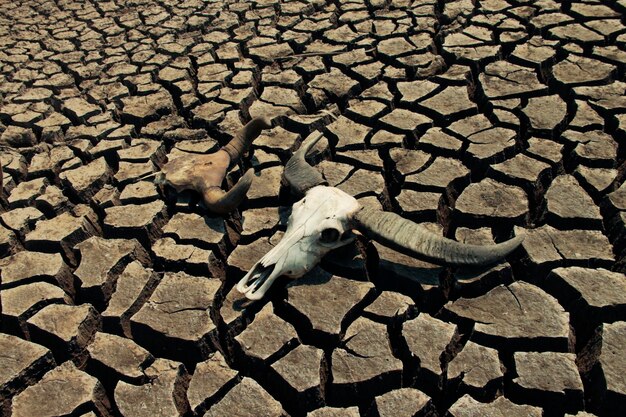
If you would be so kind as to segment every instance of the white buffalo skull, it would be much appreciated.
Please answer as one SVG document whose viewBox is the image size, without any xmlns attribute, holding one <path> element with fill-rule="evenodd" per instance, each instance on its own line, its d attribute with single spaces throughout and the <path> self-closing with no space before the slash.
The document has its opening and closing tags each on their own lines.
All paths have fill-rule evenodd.
<svg viewBox="0 0 626 417">
<path fill-rule="evenodd" d="M 251 299 L 260 299 L 279 276 L 283 275 L 294 278 L 300 277 L 310 270 L 320 261 L 323 256 L 331 250 L 351 243 L 355 237 L 352 233 L 351 218 L 361 207 L 355 198 L 334 187 L 329 187 L 320 185 L 309 190 L 304 198 L 294 204 L 288 221 L 287 230 L 281 241 L 255 264 L 248 274 L 239 282 L 237 289 Z"/>
<path fill-rule="evenodd" d="M 483 246 L 464 244 L 433 234 L 417 224 L 393 213 L 363 208 L 355 198 L 337 188 L 326 186 L 322 175 L 305 162 L 306 154 L 322 136 L 320 135 L 304 143 L 287 163 L 284 176 L 294 191 L 305 194 L 304 198 L 294 204 L 285 234 L 280 242 L 256 263 L 237 285 L 237 290 L 245 294 L 248 299 L 257 300 L 262 298 L 275 280 L 282 275 L 294 278 L 300 277 L 310 270 L 331 250 L 351 243 L 355 237 L 352 231 L 356 230 L 390 248 L 415 256 L 446 264 L 479 265 L 491 264 L 503 258 L 518 247 L 523 239 L 522 235 L 495 245 Z"/>
</svg>

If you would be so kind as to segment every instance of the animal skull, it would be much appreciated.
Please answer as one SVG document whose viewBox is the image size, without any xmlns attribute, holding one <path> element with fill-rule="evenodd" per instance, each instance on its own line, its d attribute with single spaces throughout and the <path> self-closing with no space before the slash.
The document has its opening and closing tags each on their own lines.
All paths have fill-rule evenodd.
<svg viewBox="0 0 626 417">
<path fill-rule="evenodd" d="M 521 244 L 524 236 L 518 236 L 505 242 L 494 245 L 483 246 L 464 244 L 433 234 L 416 224 L 393 213 L 362 208 L 356 199 L 335 187 L 326 186 L 322 175 L 305 162 L 305 155 L 323 135 L 319 135 L 303 144 L 287 163 L 285 170 L 285 178 L 296 192 L 305 193 L 305 197 L 294 204 L 285 235 L 280 242 L 256 263 L 237 285 L 237 289 L 251 300 L 261 299 L 276 279 L 282 275 L 294 278 L 300 277 L 310 270 L 331 250 L 351 243 L 355 239 L 352 230 L 357 229 L 365 235 L 393 249 L 409 254 L 448 264 L 477 265 L 490 264 L 505 257 Z"/>
<path fill-rule="evenodd" d="M 216 213 L 225 214 L 235 209 L 245 197 L 254 176 L 254 169 L 249 169 L 239 181 L 227 193 L 220 188 L 227 172 L 240 158 L 263 129 L 271 128 L 271 120 L 264 118 L 254 118 L 244 126 L 238 134 L 226 145 L 216 152 L 211 154 L 199 154 L 175 158 L 163 166 L 162 171 L 156 182 L 173 187 L 176 191 L 193 190 L 199 193 L 208 209 Z"/>
<path fill-rule="evenodd" d="M 256 263 L 247 275 L 239 282 L 237 289 L 249 298 L 254 300 L 262 298 L 276 278 L 282 275 L 295 278 L 300 277 L 315 266 L 327 252 L 333 249 L 346 245 L 355 239 L 352 233 L 351 217 L 361 208 L 356 199 L 337 188 L 319 185 L 313 188 L 307 192 L 306 197 L 295 203 L 288 221 L 286 233 L 280 242 Z"/>
</svg>

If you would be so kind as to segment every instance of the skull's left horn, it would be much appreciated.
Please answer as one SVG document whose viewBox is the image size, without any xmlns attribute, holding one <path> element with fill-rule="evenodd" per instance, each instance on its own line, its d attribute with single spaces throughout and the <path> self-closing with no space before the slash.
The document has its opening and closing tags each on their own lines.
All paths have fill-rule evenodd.
<svg viewBox="0 0 626 417">
<path fill-rule="evenodd" d="M 269 118 L 256 117 L 249 122 L 224 146 L 221 149 L 229 155 L 230 159 L 230 166 L 231 166 L 238 162 L 241 157 L 247 150 L 251 144 L 260 134 L 263 129 L 270 129 L 272 126 Z"/>
<path fill-rule="evenodd" d="M 370 238 L 386 246 L 409 255 L 425 258 L 440 263 L 463 265 L 486 265 L 494 263 L 510 254 L 522 243 L 524 236 L 517 236 L 503 243 L 483 246 L 479 245 L 464 244 L 429 232 L 417 224 L 394 213 L 364 208 L 354 215 L 354 227 Z"/>
<path fill-rule="evenodd" d="M 321 132 L 320 134 L 304 141 L 301 146 L 292 156 L 287 163 L 284 170 L 284 177 L 294 191 L 301 195 L 305 194 L 309 189 L 319 185 L 327 184 L 320 172 L 308 164 L 305 159 L 306 155 L 315 144 L 324 136 Z"/>
</svg>

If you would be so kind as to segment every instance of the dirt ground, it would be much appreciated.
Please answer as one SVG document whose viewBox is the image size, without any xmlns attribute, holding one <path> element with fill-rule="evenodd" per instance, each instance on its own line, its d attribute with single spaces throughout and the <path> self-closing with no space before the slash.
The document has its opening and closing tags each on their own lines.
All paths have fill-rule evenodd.
<svg viewBox="0 0 626 417">
<path fill-rule="evenodd" d="M 0 417 L 75 416 L 464 416 L 621 416 L 626 408 L 626 81 L 626 1 L 478 0 L 148 1 L 0 0 Z M 399 253 L 363 238 L 326 256 L 318 267 L 298 280 L 280 279 L 262 301 L 248 302 L 233 286 L 283 235 L 295 196 L 282 179 L 283 166 L 305 138 L 317 131 L 325 134 L 310 160 L 330 184 L 356 197 L 362 206 L 396 212 L 434 232 L 462 242 L 488 245 L 525 233 L 523 245 L 498 264 L 483 269 L 437 265 Z M 214 152 L 256 115 L 273 118 L 274 128 L 263 131 L 239 165 L 229 172 L 224 187 L 231 187 L 249 167 L 256 172 L 247 200 L 226 217 L 209 213 L 195 192 L 177 192 L 153 181 L 168 159 Z"/>
</svg>

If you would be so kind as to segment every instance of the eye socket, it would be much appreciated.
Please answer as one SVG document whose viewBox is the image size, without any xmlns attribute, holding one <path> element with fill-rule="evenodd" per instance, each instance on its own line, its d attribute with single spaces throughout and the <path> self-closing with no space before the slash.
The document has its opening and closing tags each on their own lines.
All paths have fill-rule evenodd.
<svg viewBox="0 0 626 417">
<path fill-rule="evenodd" d="M 329 228 L 322 230 L 320 238 L 320 242 L 325 243 L 331 243 L 336 242 L 339 238 L 341 234 L 338 229 L 330 228 Z"/>
</svg>

